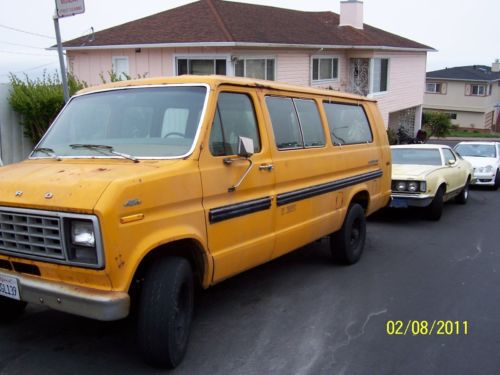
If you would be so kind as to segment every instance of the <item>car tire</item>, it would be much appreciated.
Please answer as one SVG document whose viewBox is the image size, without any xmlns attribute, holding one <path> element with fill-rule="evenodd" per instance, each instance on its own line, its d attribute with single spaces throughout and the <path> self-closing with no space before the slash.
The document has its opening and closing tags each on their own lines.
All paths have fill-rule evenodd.
<svg viewBox="0 0 500 375">
<path fill-rule="evenodd" d="M 178 257 L 165 257 L 153 263 L 145 276 L 142 288 L 138 316 L 138 341 L 140 350 L 146 362 L 154 366 L 174 368 L 180 364 L 186 352 L 193 313 L 194 285 L 192 268 L 188 260 Z"/>
<path fill-rule="evenodd" d="M 459 194 L 460 195 L 456 196 L 455 201 L 460 204 L 466 204 L 468 199 L 469 193 L 469 188 L 470 178 L 468 178 L 463 188 Z"/>
<path fill-rule="evenodd" d="M 359 204 L 355 203 L 350 205 L 345 219 L 341 229 L 330 236 L 330 244 L 332 256 L 337 261 L 346 264 L 351 265 L 359 261 L 363 252 L 366 238 L 366 222 L 364 209 Z"/>
<path fill-rule="evenodd" d="M 444 191 L 445 193 L 444 187 L 440 187 L 436 193 L 436 194 L 430 205 L 426 208 L 426 217 L 428 220 L 437 221 L 441 219 L 444 203 Z"/>
<path fill-rule="evenodd" d="M 9 322 L 19 317 L 23 313 L 27 303 L 25 302 L 12 299 L 6 297 L 0 296 L 0 322 L 2 323 Z"/>
<path fill-rule="evenodd" d="M 493 190 L 495 190 L 495 191 L 499 189 L 500 185 L 500 172 L 498 169 L 496 172 L 494 185 L 493 186 Z"/>
</svg>

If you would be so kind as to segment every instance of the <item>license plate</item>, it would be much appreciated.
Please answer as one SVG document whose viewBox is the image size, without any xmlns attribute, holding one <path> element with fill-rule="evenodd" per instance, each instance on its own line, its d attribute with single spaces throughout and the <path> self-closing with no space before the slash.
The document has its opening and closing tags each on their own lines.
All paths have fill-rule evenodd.
<svg viewBox="0 0 500 375">
<path fill-rule="evenodd" d="M 2 296 L 13 299 L 20 300 L 20 296 L 18 284 L 18 280 L 15 278 L 7 276 L 0 276 L 0 296 Z"/>
<path fill-rule="evenodd" d="M 397 208 L 407 208 L 408 206 L 407 201 L 403 199 L 393 198 L 390 204 L 390 207 Z"/>
</svg>

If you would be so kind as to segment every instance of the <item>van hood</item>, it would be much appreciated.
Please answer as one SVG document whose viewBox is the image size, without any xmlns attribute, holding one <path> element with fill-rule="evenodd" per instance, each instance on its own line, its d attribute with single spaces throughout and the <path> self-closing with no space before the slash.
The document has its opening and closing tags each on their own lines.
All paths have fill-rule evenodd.
<svg viewBox="0 0 500 375">
<path fill-rule="evenodd" d="M 0 206 L 6 206 L 87 213 L 91 213 L 97 202 L 104 191 L 113 180 L 122 179 L 126 176 L 134 177 L 159 168 L 158 163 L 154 161 L 148 162 L 133 163 L 127 160 L 111 160 L 102 161 L 104 159 L 60 161 L 49 159 L 36 159 L 10 165 L 0 168 Z"/>
<path fill-rule="evenodd" d="M 421 165 L 393 164 L 392 169 L 392 180 L 417 179 L 425 179 L 426 176 L 431 173 L 438 169 L 442 169 L 442 166 L 428 165 Z"/>
</svg>

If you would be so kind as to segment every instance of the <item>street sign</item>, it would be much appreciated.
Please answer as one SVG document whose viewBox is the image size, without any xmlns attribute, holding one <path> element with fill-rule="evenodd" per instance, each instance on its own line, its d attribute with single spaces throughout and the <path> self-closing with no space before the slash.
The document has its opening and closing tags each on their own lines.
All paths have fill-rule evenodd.
<svg viewBox="0 0 500 375">
<path fill-rule="evenodd" d="M 84 0 L 56 0 L 56 7 L 57 17 L 60 18 L 74 15 L 84 13 L 85 9 Z"/>
</svg>

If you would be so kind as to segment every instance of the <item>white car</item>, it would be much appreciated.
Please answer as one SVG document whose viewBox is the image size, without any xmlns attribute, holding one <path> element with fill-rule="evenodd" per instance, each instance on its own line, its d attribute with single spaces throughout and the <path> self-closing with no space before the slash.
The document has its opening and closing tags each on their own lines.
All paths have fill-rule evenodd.
<svg viewBox="0 0 500 375">
<path fill-rule="evenodd" d="M 474 174 L 472 184 L 490 186 L 497 190 L 500 186 L 500 142 L 475 142 L 460 142 L 454 148 L 456 152 L 471 163 L 474 169 Z"/>
</svg>

